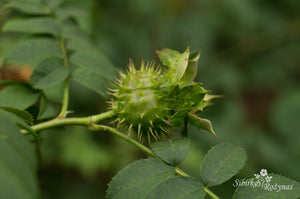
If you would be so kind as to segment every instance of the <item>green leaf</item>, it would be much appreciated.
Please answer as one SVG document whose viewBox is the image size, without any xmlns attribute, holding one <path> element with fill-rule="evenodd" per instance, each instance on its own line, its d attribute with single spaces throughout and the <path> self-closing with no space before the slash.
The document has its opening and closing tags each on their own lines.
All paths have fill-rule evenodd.
<svg viewBox="0 0 300 199">
<path fill-rule="evenodd" d="M 189 46 L 183 54 L 181 54 L 181 55 L 176 63 L 176 71 L 175 76 L 176 80 L 181 80 L 183 77 L 187 68 L 188 64 L 190 51 L 190 47 Z"/>
<path fill-rule="evenodd" d="M 38 197 L 38 189 L 36 173 L 36 164 L 33 147 L 25 138 L 20 132 L 16 125 L 9 120 L 0 112 L 0 198 L 19 199 L 32 199 Z"/>
<path fill-rule="evenodd" d="M 109 79 L 113 80 L 113 76 L 111 75 L 115 74 L 114 69 L 114 67 L 108 61 L 106 57 L 105 59 L 101 53 L 94 53 L 90 51 L 90 55 L 87 50 L 87 52 L 85 53 L 76 53 L 71 57 L 71 61 L 77 65 L 83 68 L 86 68 L 90 70 L 100 74 L 107 79 Z"/>
<path fill-rule="evenodd" d="M 118 172 L 118 173 L 112 180 L 109 184 L 109 189 L 108 187 L 106 198 L 109 199 L 113 198 L 116 199 L 143 199 L 152 188 L 171 177 L 175 177 L 174 168 L 167 165 L 160 160 L 151 158 L 152 159 L 146 159 L 137 161 L 132 163 L 122 170 Z"/>
<path fill-rule="evenodd" d="M 184 53 L 182 54 L 181 54 L 177 51 L 170 49 L 163 49 L 160 51 L 156 51 L 162 63 L 169 68 L 169 72 L 172 74 L 174 74 L 174 81 L 177 82 L 182 79 L 188 66 L 189 60 L 190 51 L 190 47 L 188 45 L 188 47 Z M 192 58 L 193 60 L 194 58 L 194 54 Z M 191 77 L 187 77 L 185 78 L 189 78 Z"/>
<path fill-rule="evenodd" d="M 22 12 L 27 14 L 42 15 L 47 15 L 51 13 L 51 10 L 44 5 L 39 1 L 27 0 L 13 0 L 6 4 L 6 7 L 9 8 L 15 9 Z"/>
<path fill-rule="evenodd" d="M 208 131 L 214 135 L 216 138 L 216 135 L 213 129 L 211 122 L 207 119 L 201 118 L 199 117 L 195 114 L 189 113 L 188 116 L 188 121 L 199 129 L 203 129 Z"/>
<path fill-rule="evenodd" d="M 27 86 L 21 85 L 15 85 L 7 87 L 5 89 L 0 92 L 0 106 L 13 107 L 20 109 L 25 109 L 31 106 L 36 103 L 40 95 L 40 93 L 36 91 L 33 90 Z"/>
<path fill-rule="evenodd" d="M 58 115 L 60 110 L 61 105 L 60 104 L 49 100 L 43 95 L 42 96 L 40 104 L 40 110 L 38 115 L 38 119 L 44 119 L 54 117 Z"/>
<path fill-rule="evenodd" d="M 54 86 L 43 89 L 43 92 L 40 103 L 40 111 L 38 117 L 38 119 L 44 119 L 54 117 L 58 115 L 61 107 L 61 105 L 63 98 L 64 82 L 62 82 Z"/>
<path fill-rule="evenodd" d="M 12 19 L 6 22 L 3 27 L 1 31 L 8 32 L 6 31 L 13 32 L 27 33 L 34 34 L 50 34 L 56 36 L 60 34 L 59 28 L 52 17 L 36 17 L 34 18 L 30 18 L 26 19 L 22 18 L 16 19 Z"/>
<path fill-rule="evenodd" d="M 227 143 L 225 144 L 223 143 L 216 146 L 209 150 L 204 159 L 201 169 L 202 178 L 205 185 L 212 186 L 220 184 L 226 181 L 236 174 L 243 166 L 247 158 L 246 152 L 243 148 Z"/>
<path fill-rule="evenodd" d="M 192 81 L 196 77 L 198 69 L 198 60 L 200 57 L 200 50 L 198 49 L 189 55 L 189 58 L 188 65 L 183 76 L 181 80 L 184 81 Z"/>
<path fill-rule="evenodd" d="M 75 38 L 71 38 L 69 43 L 67 44 L 68 49 L 76 51 L 71 57 L 71 62 L 77 66 L 71 74 L 71 78 L 77 82 L 91 89 L 99 94 L 103 96 L 107 96 L 107 88 L 113 80 L 116 72 L 113 66 L 103 53 L 94 46 L 89 42 L 83 39 Z"/>
<path fill-rule="evenodd" d="M 175 71 L 175 67 L 176 63 L 180 56 L 181 55 L 180 52 L 170 49 L 165 48 L 160 51 L 156 51 L 157 54 L 159 58 L 163 65 L 171 69 L 173 68 Z"/>
<path fill-rule="evenodd" d="M 52 57 L 45 60 L 38 65 L 34 70 L 30 78 L 30 82 L 35 88 L 42 89 L 50 87 L 55 85 L 65 80 L 67 77 L 69 73 L 68 68 L 64 66 L 62 59 Z"/>
<path fill-rule="evenodd" d="M 66 38 L 66 40 L 73 39 L 83 38 L 84 40 L 88 40 L 89 36 L 89 34 L 76 25 L 74 24 L 64 24 L 64 27 L 63 25 L 61 32 L 62 30 L 62 37 Z"/>
<path fill-rule="evenodd" d="M 189 151 L 190 143 L 191 142 L 189 138 L 181 138 L 183 139 L 171 140 L 160 142 L 156 142 L 151 144 L 151 146 L 154 152 L 163 160 L 170 165 L 175 166 L 179 165 L 184 159 L 188 152 Z"/>
<path fill-rule="evenodd" d="M 83 39 L 76 38 L 72 38 L 68 44 L 67 46 L 68 48 L 69 49 L 77 51 L 71 56 L 70 60 L 76 65 L 83 68 L 87 68 L 90 70 L 100 74 L 107 79 L 114 81 L 114 75 L 116 75 L 116 71 L 114 67 L 107 57 L 98 49 L 89 42 Z"/>
<path fill-rule="evenodd" d="M 28 125 L 33 123 L 33 117 L 29 112 L 11 107 L 0 107 L 0 113 L 1 115 L 6 117 L 7 118 L 11 121 L 15 123 L 19 127 L 23 129 L 26 129 L 30 134 L 34 136 L 34 139 L 38 142 L 36 143 L 40 143 L 40 139 L 36 132 L 32 131 L 31 127 Z"/>
<path fill-rule="evenodd" d="M 283 176 L 276 174 L 268 174 L 270 175 L 267 175 L 272 177 L 269 183 L 264 183 L 266 184 L 262 185 L 262 181 L 259 182 L 257 179 L 253 178 L 246 181 L 250 181 L 257 182 L 256 186 L 239 186 L 236 190 L 233 196 L 233 199 L 245 199 L 243 198 L 252 199 L 296 199 L 300 198 L 300 183 Z M 235 180 L 234 185 L 235 186 L 239 184 L 239 180 Z"/>
<path fill-rule="evenodd" d="M 30 127 L 23 119 L 16 115 L 10 112 L 2 110 L 3 109 L 0 109 L 0 113 L 11 121 L 18 125 L 19 126 Z"/>
<path fill-rule="evenodd" d="M 101 74 L 87 68 L 77 68 L 72 72 L 71 77 L 73 80 L 87 87 L 96 92 L 100 95 L 105 96 L 103 97 L 107 96 L 107 88 L 110 82 L 108 79 Z"/>
<path fill-rule="evenodd" d="M 33 124 L 33 117 L 29 112 L 22 110 L 12 107 L 0 107 L 0 109 L 1 109 L 8 112 L 13 114 L 24 120 L 24 121 L 30 123 L 28 124 Z"/>
<path fill-rule="evenodd" d="M 204 199 L 205 197 L 205 193 L 203 187 L 203 185 L 199 182 L 190 178 L 180 176 L 178 177 L 171 178 L 154 187 L 154 189 L 149 192 L 145 198 L 146 199 Z"/>
<path fill-rule="evenodd" d="M 76 22 L 77 26 L 86 32 L 90 32 L 90 30 L 92 25 L 91 21 L 92 21 L 90 13 L 85 9 L 79 8 L 81 7 L 71 6 L 64 6 L 56 11 L 56 17 L 62 21 L 67 19 L 71 19 Z"/>
<path fill-rule="evenodd" d="M 27 39 L 18 43 L 12 51 L 10 55 L 6 60 L 7 64 L 11 63 L 20 64 L 27 64 L 35 67 L 48 57 L 62 57 L 61 52 L 59 47 L 59 43 L 57 40 L 48 38 L 35 38 L 31 39 Z"/>
</svg>

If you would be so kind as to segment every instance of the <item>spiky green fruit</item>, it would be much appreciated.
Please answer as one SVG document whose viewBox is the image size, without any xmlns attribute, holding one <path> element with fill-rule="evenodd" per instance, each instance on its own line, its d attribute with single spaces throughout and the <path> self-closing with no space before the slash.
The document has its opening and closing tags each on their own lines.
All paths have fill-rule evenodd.
<svg viewBox="0 0 300 199">
<path fill-rule="evenodd" d="M 125 125 L 129 127 L 129 132 L 136 132 L 138 136 L 139 140 L 141 140 L 145 137 L 147 137 L 149 142 L 152 138 L 159 139 L 166 136 L 164 135 L 169 132 L 170 126 L 167 120 L 170 116 L 171 112 L 163 98 L 161 88 L 163 81 L 161 81 L 161 70 L 157 69 L 154 69 L 154 64 L 150 63 L 146 65 L 142 62 L 141 68 L 137 70 L 134 66 L 132 62 L 130 62 L 127 74 L 120 72 L 120 79 L 117 80 L 118 88 L 113 90 L 111 94 L 115 97 L 111 104 L 112 110 L 116 112 L 118 116 L 116 120 L 118 126 Z"/>
<path fill-rule="evenodd" d="M 143 62 L 140 69 L 136 69 L 131 61 L 128 68 L 127 74 L 120 72 L 120 77 L 117 81 L 117 88 L 111 90 L 114 98 L 111 102 L 111 108 L 115 113 L 117 117 L 115 121 L 120 126 L 127 126 L 130 133 L 135 131 L 140 141 L 147 137 L 149 142 L 154 139 L 166 138 L 166 136 L 170 131 L 188 121 L 199 128 L 204 129 L 215 135 L 209 120 L 198 117 L 195 113 L 212 104 L 208 100 L 219 96 L 212 96 L 208 94 L 209 91 L 205 90 L 201 84 L 193 81 L 197 73 L 197 63 L 200 56 L 200 50 L 190 53 L 189 48 L 182 54 L 176 51 L 169 49 L 164 49 L 157 52 L 161 61 L 164 66 L 164 71 L 155 69 L 153 62 L 146 65 Z"/>
</svg>

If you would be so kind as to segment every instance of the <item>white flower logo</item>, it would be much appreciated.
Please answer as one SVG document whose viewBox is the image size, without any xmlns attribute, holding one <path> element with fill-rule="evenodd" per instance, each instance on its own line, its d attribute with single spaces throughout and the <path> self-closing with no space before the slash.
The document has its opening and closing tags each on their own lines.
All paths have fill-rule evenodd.
<svg viewBox="0 0 300 199">
<path fill-rule="evenodd" d="M 271 181 L 272 177 L 273 176 L 269 176 L 267 170 L 265 169 L 261 169 L 260 172 L 261 173 L 255 174 L 254 175 L 256 179 L 260 179 L 268 183 Z"/>
<path fill-rule="evenodd" d="M 261 169 L 260 174 L 261 176 L 265 176 L 269 174 L 268 173 L 266 169 Z"/>
</svg>

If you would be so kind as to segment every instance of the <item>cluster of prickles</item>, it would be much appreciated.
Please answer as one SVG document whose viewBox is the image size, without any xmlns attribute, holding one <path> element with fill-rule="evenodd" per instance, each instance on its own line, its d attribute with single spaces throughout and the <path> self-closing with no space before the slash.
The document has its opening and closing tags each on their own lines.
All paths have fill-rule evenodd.
<svg viewBox="0 0 300 199">
<path fill-rule="evenodd" d="M 179 83 L 188 82 L 193 85 L 192 81 L 181 81 L 179 78 L 178 81 L 173 81 L 175 77 L 174 72 L 174 66 L 166 66 L 162 60 L 164 67 L 155 67 L 154 61 L 146 63 L 142 62 L 139 69 L 136 68 L 131 60 L 128 66 L 127 72 L 125 73 L 119 71 L 119 77 L 116 81 L 116 88 L 110 89 L 110 93 L 113 97 L 110 102 L 111 108 L 115 113 L 117 117 L 114 121 L 117 125 L 118 128 L 127 128 L 129 135 L 135 134 L 140 141 L 147 139 L 149 143 L 153 140 L 167 139 L 169 134 L 174 130 L 174 126 L 170 120 L 179 109 L 169 102 L 175 99 L 167 99 L 171 96 L 174 97 L 166 92 L 167 87 L 171 88 L 178 87 Z M 174 60 L 173 65 L 180 61 L 180 56 L 176 54 L 178 58 L 174 59 L 168 55 L 164 56 L 169 60 Z"/>
</svg>

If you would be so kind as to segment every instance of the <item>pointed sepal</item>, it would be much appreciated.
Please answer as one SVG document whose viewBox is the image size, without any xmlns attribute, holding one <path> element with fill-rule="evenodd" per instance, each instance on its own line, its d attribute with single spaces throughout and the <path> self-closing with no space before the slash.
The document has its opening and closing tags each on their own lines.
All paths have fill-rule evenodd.
<svg viewBox="0 0 300 199">
<path fill-rule="evenodd" d="M 189 123 L 190 122 L 199 129 L 203 129 L 208 131 L 214 135 L 216 137 L 217 137 L 214 131 L 210 120 L 202 118 L 201 118 L 195 114 L 191 113 L 189 113 L 188 116 Z"/>
</svg>

